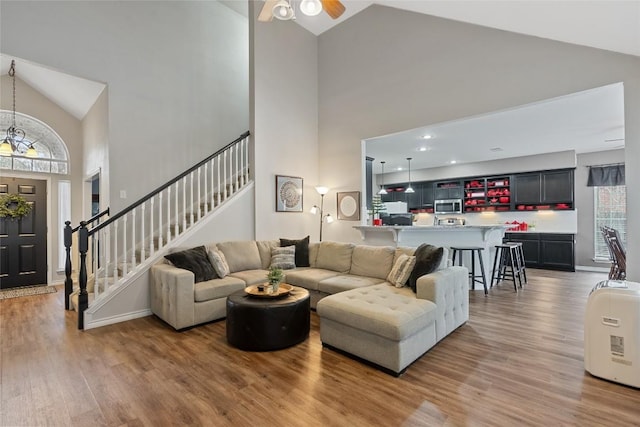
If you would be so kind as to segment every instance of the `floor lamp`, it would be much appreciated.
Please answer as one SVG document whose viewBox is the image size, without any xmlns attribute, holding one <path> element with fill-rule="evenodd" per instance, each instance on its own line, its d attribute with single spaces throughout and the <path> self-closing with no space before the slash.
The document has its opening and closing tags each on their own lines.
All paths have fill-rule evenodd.
<svg viewBox="0 0 640 427">
<path fill-rule="evenodd" d="M 323 206 L 324 202 L 324 197 L 328 192 L 330 188 L 319 186 L 315 187 L 317 192 L 321 195 L 321 204 L 319 209 L 317 205 L 314 205 L 311 209 L 311 213 L 314 214 L 320 213 L 319 241 L 322 242 L 323 221 L 329 224 L 333 222 L 333 219 L 330 214 L 324 214 Z"/>
</svg>

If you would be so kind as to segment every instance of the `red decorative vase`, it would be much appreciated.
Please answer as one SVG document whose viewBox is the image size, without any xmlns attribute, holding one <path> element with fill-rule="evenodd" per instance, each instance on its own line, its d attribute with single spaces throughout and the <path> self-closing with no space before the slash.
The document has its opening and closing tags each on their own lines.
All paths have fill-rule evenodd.
<svg viewBox="0 0 640 427">
<path fill-rule="evenodd" d="M 376 226 L 381 226 L 382 224 L 382 219 L 373 219 L 373 225 Z"/>
</svg>

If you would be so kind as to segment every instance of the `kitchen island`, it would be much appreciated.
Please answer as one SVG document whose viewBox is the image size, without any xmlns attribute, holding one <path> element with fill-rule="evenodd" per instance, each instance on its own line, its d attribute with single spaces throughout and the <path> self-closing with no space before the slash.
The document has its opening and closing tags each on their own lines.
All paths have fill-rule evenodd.
<svg viewBox="0 0 640 427">
<path fill-rule="evenodd" d="M 488 287 L 490 286 L 491 272 L 495 250 L 495 245 L 501 244 L 506 231 L 511 225 L 497 224 L 495 225 L 447 225 L 425 226 L 354 226 L 360 233 L 365 244 L 380 246 L 403 246 L 416 247 L 423 243 L 427 243 L 437 246 L 453 247 L 460 246 L 474 246 L 483 248 L 483 261 L 485 269 L 485 279 Z M 470 256 L 466 253 L 462 263 L 471 270 Z M 479 274 L 480 268 L 476 261 L 476 274 Z M 483 290 L 481 286 L 476 286 L 475 290 Z"/>
</svg>

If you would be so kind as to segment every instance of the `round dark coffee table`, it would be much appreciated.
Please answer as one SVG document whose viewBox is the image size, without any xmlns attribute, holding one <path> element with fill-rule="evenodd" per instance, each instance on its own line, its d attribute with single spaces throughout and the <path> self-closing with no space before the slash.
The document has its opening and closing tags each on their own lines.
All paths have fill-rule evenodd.
<svg viewBox="0 0 640 427">
<path fill-rule="evenodd" d="M 226 331 L 228 343 L 240 349 L 250 351 L 267 351 L 276 350 L 292 346 L 303 341 L 308 337 L 310 326 L 310 298 L 307 289 L 294 286 L 289 295 L 278 298 L 259 298 L 249 295 L 243 290 L 234 293 L 227 297 L 226 308 Z"/>
</svg>

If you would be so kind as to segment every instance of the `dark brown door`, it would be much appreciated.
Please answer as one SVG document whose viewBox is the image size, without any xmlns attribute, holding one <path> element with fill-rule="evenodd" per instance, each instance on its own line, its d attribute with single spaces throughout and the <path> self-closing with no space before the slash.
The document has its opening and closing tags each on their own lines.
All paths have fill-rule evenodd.
<svg viewBox="0 0 640 427">
<path fill-rule="evenodd" d="M 0 193 L 13 193 L 21 195 L 32 207 L 31 213 L 18 220 L 16 219 L 0 218 L 0 289 L 10 288 L 20 286 L 47 284 L 47 267 L 46 256 L 47 252 L 46 225 L 47 214 L 46 201 L 46 181 L 29 179 L 2 177 L 0 181 Z"/>
</svg>

